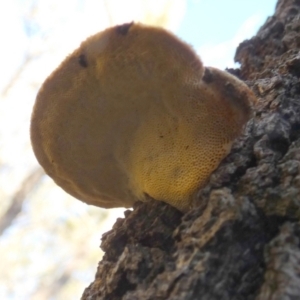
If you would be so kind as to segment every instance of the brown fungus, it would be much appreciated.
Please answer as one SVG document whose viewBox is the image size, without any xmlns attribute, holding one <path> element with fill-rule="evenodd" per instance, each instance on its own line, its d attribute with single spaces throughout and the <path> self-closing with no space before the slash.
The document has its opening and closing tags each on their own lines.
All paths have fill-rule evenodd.
<svg viewBox="0 0 300 300">
<path fill-rule="evenodd" d="M 48 77 L 39 91 L 33 111 L 31 123 L 31 139 L 35 155 L 47 174 L 67 192 L 86 203 L 106 208 L 117 207 L 131 207 L 136 200 L 147 201 L 148 195 L 154 199 L 166 202 L 182 211 L 188 210 L 194 194 L 205 182 L 229 151 L 232 143 L 250 117 L 250 104 L 255 98 L 249 88 L 242 82 L 228 73 L 211 67 L 204 68 L 200 59 L 192 48 L 164 29 L 133 23 L 129 25 L 113 27 L 88 38 Z"/>
</svg>

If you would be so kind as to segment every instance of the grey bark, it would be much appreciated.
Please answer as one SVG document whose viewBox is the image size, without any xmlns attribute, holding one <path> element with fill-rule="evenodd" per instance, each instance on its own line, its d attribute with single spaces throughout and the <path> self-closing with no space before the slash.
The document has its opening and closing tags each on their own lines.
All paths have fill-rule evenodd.
<svg viewBox="0 0 300 300">
<path fill-rule="evenodd" d="M 300 211 L 300 44 L 300 0 L 278 0 L 275 13 L 260 29 L 255 37 L 240 44 L 237 50 L 235 58 L 241 65 L 240 69 L 228 70 L 247 82 L 257 95 L 258 101 L 254 108 L 254 117 L 248 124 L 244 134 L 234 144 L 231 152 L 212 175 L 208 183 L 199 193 L 192 210 L 184 215 L 166 204 L 158 202 L 136 204 L 133 211 L 127 211 L 124 219 L 118 219 L 112 230 L 103 236 L 101 247 L 105 252 L 105 256 L 99 264 L 95 279 L 84 292 L 82 299 L 86 300 L 105 299 L 127 300 L 144 299 L 184 299 L 188 300 L 201 299 L 215 300 L 226 299 L 234 300 L 267 299 L 300 299 L 300 227 L 299 223 Z"/>
</svg>

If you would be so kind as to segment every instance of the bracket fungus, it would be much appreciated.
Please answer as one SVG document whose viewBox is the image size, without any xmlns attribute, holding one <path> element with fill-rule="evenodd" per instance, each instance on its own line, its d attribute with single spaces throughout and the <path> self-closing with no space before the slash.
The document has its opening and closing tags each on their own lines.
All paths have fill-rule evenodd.
<svg viewBox="0 0 300 300">
<path fill-rule="evenodd" d="M 131 207 L 135 201 L 147 201 L 148 197 L 168 203 L 182 211 L 187 211 L 196 192 L 205 182 L 230 150 L 232 142 L 238 137 L 251 114 L 250 103 L 256 100 L 248 86 L 227 72 L 210 67 L 204 67 L 200 59 L 191 47 L 166 30 L 140 24 L 131 23 L 109 28 L 87 39 L 70 55 L 61 64 L 46 80 L 39 91 L 33 110 L 31 124 L 31 139 L 34 152 L 39 162 L 49 176 L 68 193 L 87 203 L 105 208 L 118 207 Z"/>
</svg>

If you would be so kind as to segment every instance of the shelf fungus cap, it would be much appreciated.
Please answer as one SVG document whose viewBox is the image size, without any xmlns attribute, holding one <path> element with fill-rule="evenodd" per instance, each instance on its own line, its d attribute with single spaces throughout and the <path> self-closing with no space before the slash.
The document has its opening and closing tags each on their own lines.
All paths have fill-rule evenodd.
<svg viewBox="0 0 300 300">
<path fill-rule="evenodd" d="M 182 211 L 187 211 L 197 190 L 203 186 L 211 174 L 230 150 L 232 142 L 238 137 L 251 114 L 250 104 L 255 101 L 255 97 L 245 83 L 226 72 L 210 67 L 204 67 L 200 59 L 191 47 L 166 30 L 160 28 L 131 23 L 110 28 L 87 39 L 70 55 L 61 64 L 46 80 L 39 91 L 33 110 L 31 122 L 31 138 L 33 149 L 38 161 L 53 180 L 67 192 L 86 203 L 106 208 L 117 207 L 131 207 L 135 201 L 146 201 L 150 198 L 166 202 Z"/>
</svg>

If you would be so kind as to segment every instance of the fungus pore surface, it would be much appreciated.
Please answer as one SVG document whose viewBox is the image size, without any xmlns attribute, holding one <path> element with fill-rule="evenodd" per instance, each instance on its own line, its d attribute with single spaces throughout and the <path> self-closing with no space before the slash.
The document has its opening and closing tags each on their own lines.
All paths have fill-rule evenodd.
<svg viewBox="0 0 300 300">
<path fill-rule="evenodd" d="M 211 173 L 228 153 L 232 143 L 250 117 L 250 103 L 256 100 L 250 90 L 244 83 L 228 73 L 211 67 L 204 67 L 200 59 L 191 47 L 166 30 L 140 24 L 131 23 L 110 28 L 87 39 L 70 55 L 61 64 L 46 80 L 38 93 L 32 114 L 31 127 L 31 139 L 34 152 L 39 162 L 51 178 L 67 192 L 86 203 L 106 208 L 117 207 L 131 207 L 135 201 L 147 201 L 148 197 L 168 203 L 182 211 L 187 211 L 198 188 L 203 186 Z"/>
</svg>

